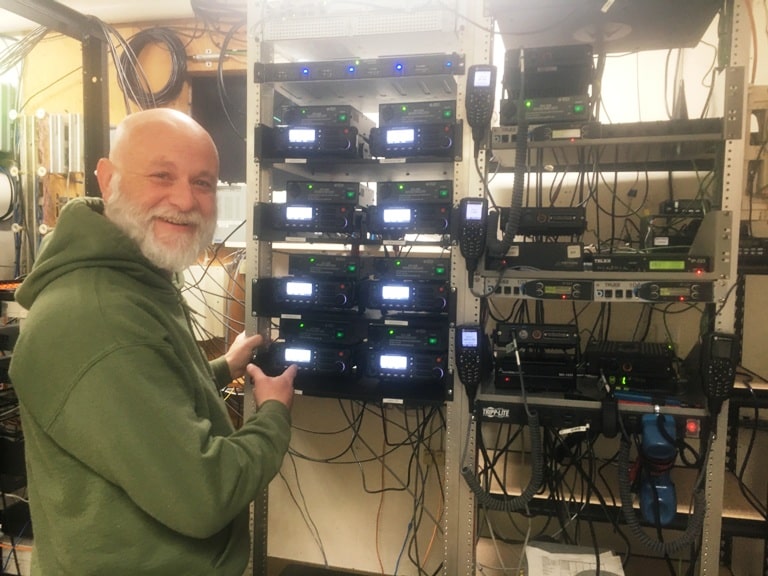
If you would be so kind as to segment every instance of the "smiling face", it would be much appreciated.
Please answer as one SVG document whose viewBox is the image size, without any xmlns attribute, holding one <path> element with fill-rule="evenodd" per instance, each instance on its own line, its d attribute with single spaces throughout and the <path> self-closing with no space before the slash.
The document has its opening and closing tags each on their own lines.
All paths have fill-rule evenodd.
<svg viewBox="0 0 768 576">
<path fill-rule="evenodd" d="M 192 264 L 203 249 L 211 242 L 216 222 L 216 189 L 218 170 L 218 157 L 214 143 L 206 131 L 185 114 L 168 109 L 153 109 L 130 115 L 117 129 L 110 158 L 99 160 L 97 176 L 105 203 L 105 215 L 137 243 L 145 256 L 159 268 L 170 271 L 180 271 Z"/>
</svg>

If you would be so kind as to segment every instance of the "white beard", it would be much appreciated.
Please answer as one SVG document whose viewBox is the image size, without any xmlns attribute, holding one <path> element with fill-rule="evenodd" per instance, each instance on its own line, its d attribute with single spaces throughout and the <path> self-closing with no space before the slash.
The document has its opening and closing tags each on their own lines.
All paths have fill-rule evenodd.
<svg viewBox="0 0 768 576">
<path fill-rule="evenodd" d="M 182 213 L 171 213 L 166 209 L 156 209 L 147 213 L 143 212 L 121 191 L 119 175 L 114 174 L 110 183 L 111 193 L 109 201 L 105 203 L 105 215 L 130 238 L 135 241 L 143 255 L 160 269 L 172 272 L 180 272 L 196 262 L 200 254 L 211 244 L 216 224 L 216 214 L 206 222 L 198 212 Z M 172 246 L 161 243 L 155 238 L 152 223 L 153 218 L 164 216 L 176 219 L 182 218 L 187 222 L 197 224 L 197 231 L 194 237 L 190 239 L 183 235 L 179 235 Z"/>
</svg>

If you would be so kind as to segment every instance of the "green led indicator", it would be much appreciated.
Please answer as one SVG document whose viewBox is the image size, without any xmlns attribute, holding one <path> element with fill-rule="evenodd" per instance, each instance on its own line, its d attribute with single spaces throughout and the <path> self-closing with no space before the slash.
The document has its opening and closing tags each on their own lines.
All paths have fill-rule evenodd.
<svg viewBox="0 0 768 576">
<path fill-rule="evenodd" d="M 396 260 L 395 262 L 395 266 L 398 267 L 400 267 L 402 265 L 402 261 L 400 260 Z"/>
<path fill-rule="evenodd" d="M 398 190 L 403 191 L 405 189 L 405 185 L 403 184 L 399 184 L 398 186 Z"/>
<path fill-rule="evenodd" d="M 532 108 L 533 104 L 532 100 L 526 100 L 525 103 L 525 107 L 529 109 Z"/>
<path fill-rule="evenodd" d="M 623 376 L 621 379 L 621 385 L 624 387 L 626 387 L 628 383 L 628 380 L 626 376 Z"/>
<path fill-rule="evenodd" d="M 307 184 L 307 188 L 308 190 L 312 190 L 314 187 L 314 185 L 312 184 Z"/>
<path fill-rule="evenodd" d="M 353 191 L 351 190 L 346 193 L 347 198 L 352 199 L 356 197 L 356 191 Z"/>
<path fill-rule="evenodd" d="M 348 117 L 346 113 L 340 113 L 338 117 L 338 120 L 341 122 L 346 122 Z"/>
<path fill-rule="evenodd" d="M 401 111 L 404 112 L 406 112 L 408 109 L 406 105 L 402 105 L 401 107 Z"/>
<path fill-rule="evenodd" d="M 299 325 L 300 330 L 301 329 L 305 328 L 305 323 L 301 322 Z"/>
<path fill-rule="evenodd" d="M 429 337 L 428 342 L 429 345 L 435 345 L 438 343 L 438 339 L 435 337 Z"/>
<path fill-rule="evenodd" d="M 390 336 L 394 336 L 395 334 L 395 330 L 393 329 L 389 329 L 388 334 Z"/>
<path fill-rule="evenodd" d="M 445 274 L 446 270 L 444 266 L 437 266 L 435 269 L 435 274 L 440 275 L 441 275 Z"/>
<path fill-rule="evenodd" d="M 314 257 L 310 257 L 309 260 L 310 263 L 314 263 L 316 262 L 316 258 Z"/>
<path fill-rule="evenodd" d="M 346 334 L 342 331 L 340 330 L 335 333 L 336 339 L 343 339 L 345 335 Z"/>
<path fill-rule="evenodd" d="M 584 112 L 585 108 L 586 107 L 582 104 L 575 104 L 574 107 L 574 112 L 576 113 L 580 113 Z"/>
<path fill-rule="evenodd" d="M 440 189 L 439 194 L 440 197 L 444 198 L 448 197 L 449 193 L 450 192 L 446 189 Z"/>
<path fill-rule="evenodd" d="M 355 272 L 357 268 L 355 264 L 351 264 L 347 266 L 348 273 L 349 272 Z"/>
<path fill-rule="evenodd" d="M 452 111 L 450 110 L 444 110 L 443 114 L 444 118 L 448 119 L 452 118 Z"/>
</svg>

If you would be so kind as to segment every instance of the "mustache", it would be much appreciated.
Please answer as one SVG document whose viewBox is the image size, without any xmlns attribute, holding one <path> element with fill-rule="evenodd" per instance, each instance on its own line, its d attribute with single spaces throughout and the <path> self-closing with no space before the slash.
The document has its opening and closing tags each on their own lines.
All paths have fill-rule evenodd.
<svg viewBox="0 0 768 576">
<path fill-rule="evenodd" d="M 203 225 L 205 220 L 198 210 L 186 212 L 181 212 L 160 208 L 161 209 L 152 210 L 147 216 L 148 219 L 159 219 L 166 220 L 173 223 L 183 225 L 193 225 L 199 227 Z"/>
</svg>

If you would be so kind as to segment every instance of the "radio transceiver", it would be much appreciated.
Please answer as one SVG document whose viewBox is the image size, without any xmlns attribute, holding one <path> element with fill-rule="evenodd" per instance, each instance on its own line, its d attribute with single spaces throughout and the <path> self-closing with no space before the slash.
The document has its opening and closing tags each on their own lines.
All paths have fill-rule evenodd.
<svg viewBox="0 0 768 576">
<path fill-rule="evenodd" d="M 317 181 L 289 180 L 286 184 L 286 203 L 293 204 L 302 202 L 315 203 L 328 203 L 353 204 L 365 206 L 373 203 L 373 190 L 357 182 L 340 182 L 336 181 L 330 182 Z"/>
<path fill-rule="evenodd" d="M 283 278 L 262 278 L 253 280 L 252 307 L 254 315 L 275 317 L 285 313 L 311 309 L 325 308 L 332 309 L 347 309 L 352 308 L 357 304 L 356 291 L 356 285 L 355 281 L 285 277 Z"/>
<path fill-rule="evenodd" d="M 387 311 L 404 311 L 441 313 L 447 311 L 450 286 L 448 282 L 439 281 L 368 280 L 364 283 L 361 294 L 366 298 L 364 304 L 366 308 Z"/>
<path fill-rule="evenodd" d="M 296 204 L 255 203 L 254 208 L 254 228 L 263 239 L 269 239 L 270 232 L 278 231 L 300 233 L 311 233 L 315 232 L 330 233 L 352 233 L 355 229 L 355 204 L 301 202 Z"/>
<path fill-rule="evenodd" d="M 373 350 L 368 353 L 366 372 L 368 376 L 390 379 L 401 379 L 434 381 L 443 379 L 447 370 L 447 353 L 430 353 L 407 351 L 383 350 Z"/>
<path fill-rule="evenodd" d="M 499 323 L 494 334 L 494 341 L 497 346 L 505 346 L 515 341 L 518 346 L 565 347 L 577 347 L 580 341 L 577 327 L 573 325 L 555 324 L 515 324 Z"/>
<path fill-rule="evenodd" d="M 360 259 L 354 256 L 319 254 L 305 254 L 293 253 L 289 255 L 288 271 L 290 275 L 295 276 L 315 277 L 316 276 L 355 279 L 361 277 L 362 273 Z"/>
<path fill-rule="evenodd" d="M 432 280 L 444 278 L 448 278 L 450 273 L 450 258 L 425 258 L 408 256 L 403 258 L 391 257 L 378 257 L 371 260 L 370 272 L 375 278 L 384 279 L 419 280 Z"/>
<path fill-rule="evenodd" d="M 410 205 L 414 203 L 420 204 L 424 203 L 433 204 L 446 203 L 451 204 L 453 195 L 453 182 L 449 180 L 443 181 L 385 181 L 377 183 L 377 205 L 382 206 L 392 204 Z"/>
<path fill-rule="evenodd" d="M 368 231 L 374 234 L 399 233 L 448 234 L 450 225 L 451 208 L 449 204 L 415 204 L 411 206 L 401 205 L 369 206 L 368 211 Z"/>
<path fill-rule="evenodd" d="M 279 332 L 280 338 L 288 342 L 313 343 L 323 345 L 348 345 L 362 342 L 367 334 L 366 320 L 360 316 L 346 317 L 335 316 L 311 317 L 282 315 L 280 319 Z"/>
<path fill-rule="evenodd" d="M 395 157 L 429 156 L 440 157 L 459 157 L 461 153 L 461 125 L 452 123 L 439 123 L 437 124 L 424 124 L 402 125 L 387 127 L 380 127 L 372 129 L 370 139 L 370 151 L 372 156 L 384 158 Z"/>
<path fill-rule="evenodd" d="M 295 343 L 275 342 L 270 346 L 269 355 L 273 367 L 278 371 L 287 367 L 292 364 L 296 365 L 300 371 L 331 374 L 348 377 L 356 366 L 357 349 L 353 348 L 339 347 L 324 347 L 313 345 Z"/>
<path fill-rule="evenodd" d="M 456 104 L 454 100 L 439 101 L 398 103 L 383 103 L 379 105 L 379 126 L 420 124 L 446 122 L 454 122 L 456 115 Z"/>
<path fill-rule="evenodd" d="M 449 346 L 447 325 L 435 326 L 398 322 L 390 323 L 371 323 L 368 328 L 368 337 L 369 345 L 375 349 L 398 349 L 402 350 L 437 351 L 447 350 Z"/>
</svg>

